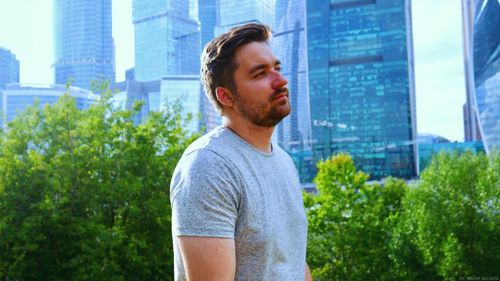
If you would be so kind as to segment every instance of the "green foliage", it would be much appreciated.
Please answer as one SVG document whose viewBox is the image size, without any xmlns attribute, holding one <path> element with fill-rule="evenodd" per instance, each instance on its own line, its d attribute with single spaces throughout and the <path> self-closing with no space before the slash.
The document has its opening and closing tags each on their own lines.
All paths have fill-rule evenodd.
<svg viewBox="0 0 500 281">
<path fill-rule="evenodd" d="M 315 179 L 319 193 L 317 196 L 305 195 L 305 201 L 309 223 L 308 262 L 314 276 L 320 280 L 394 280 L 391 270 L 389 241 L 391 240 L 391 230 L 394 225 L 401 207 L 401 201 L 408 187 L 402 180 L 388 179 L 383 187 L 377 184 L 370 185 L 365 183 L 369 176 L 361 172 L 357 171 L 351 158 L 347 155 L 341 154 L 318 164 L 318 173 Z"/>
<path fill-rule="evenodd" d="M 37 105 L 28 109 L 9 123 L 6 132 L 0 134 L 0 280 L 173 280 L 173 259 L 170 220 L 169 182 L 176 163 L 185 148 L 194 138 L 181 129 L 183 122 L 177 110 L 151 114 L 145 122 L 139 125 L 134 125 L 132 118 L 139 108 L 134 112 L 114 109 L 109 103 L 110 91 L 103 85 L 102 99 L 87 110 L 78 111 L 74 99 L 66 95 L 54 105 L 41 108 Z"/>
<path fill-rule="evenodd" d="M 419 182 L 409 187 L 401 180 L 387 179 L 383 186 L 366 184 L 367 175 L 356 170 L 351 158 L 346 155 L 339 155 L 318 164 L 319 171 L 315 180 L 320 195 L 303 194 L 309 222 L 308 263 L 316 280 L 466 280 L 470 278 L 498 278 L 500 259 L 500 155 L 494 153 L 491 157 L 481 154 L 466 153 L 461 155 L 455 154 L 439 154 L 423 173 Z"/>
<path fill-rule="evenodd" d="M 419 186 L 408 193 L 403 202 L 403 210 L 399 224 L 395 229 L 394 249 L 400 252 L 393 257 L 402 279 L 439 280 L 454 280 L 467 277 L 498 277 L 500 260 L 500 200 L 500 156 L 494 153 L 489 159 L 485 154 L 474 155 L 466 153 L 462 155 L 454 154 L 441 154 L 436 157 L 428 168 L 423 172 Z"/>
</svg>

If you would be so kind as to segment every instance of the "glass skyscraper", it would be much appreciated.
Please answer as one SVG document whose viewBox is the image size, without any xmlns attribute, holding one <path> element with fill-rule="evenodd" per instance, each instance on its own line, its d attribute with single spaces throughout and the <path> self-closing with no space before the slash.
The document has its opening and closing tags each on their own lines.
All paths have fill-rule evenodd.
<svg viewBox="0 0 500 281">
<path fill-rule="evenodd" d="M 201 35 L 200 56 L 202 50 L 207 43 L 215 37 L 215 27 L 217 23 L 217 4 L 216 0 L 198 0 L 198 16 L 200 23 Z M 206 96 L 203 87 L 200 87 L 200 110 L 202 115 L 201 124 L 206 130 L 210 130 L 221 124 L 222 122 L 221 116 L 220 116 Z"/>
<path fill-rule="evenodd" d="M 200 47 L 200 36 L 198 16 L 197 1 L 192 0 L 188 1 L 168 0 L 133 0 L 132 5 L 133 22 L 135 31 L 135 80 L 142 82 L 147 81 L 160 80 L 162 76 L 171 75 L 194 75 L 199 74 L 199 57 L 198 55 Z"/>
<path fill-rule="evenodd" d="M 217 23 L 215 31 L 215 35 L 221 34 L 227 31 L 231 28 L 238 25 L 251 22 L 258 22 L 269 25 L 274 30 L 275 4 L 275 0 L 242 0 L 238 1 L 230 0 L 217 0 Z"/>
<path fill-rule="evenodd" d="M 9 50 L 0 46 L 0 90 L 5 88 L 6 84 L 11 83 L 19 83 L 19 68 L 20 64 L 15 55 Z"/>
<path fill-rule="evenodd" d="M 466 102 L 463 107 L 464 129 L 464 137 L 465 141 L 481 141 L 481 136 L 477 116 L 474 94 L 475 92 L 473 56 L 473 42 L 475 11 L 475 7 L 479 0 L 462 0 L 462 14 L 463 36 L 464 63 L 466 90 Z"/>
<path fill-rule="evenodd" d="M 139 124 L 144 121 L 145 121 L 150 111 L 158 111 L 160 108 L 160 80 L 144 82 L 139 82 L 132 79 L 130 79 L 122 82 L 116 83 L 115 88 L 116 94 L 113 95 L 112 99 L 112 103 L 118 108 L 130 110 L 134 110 L 134 103 L 141 102 L 142 106 L 139 111 L 132 117 L 135 124 Z"/>
<path fill-rule="evenodd" d="M 311 147 L 311 123 L 309 97 L 307 63 L 306 0 L 276 0 L 275 13 L 275 29 L 273 32 L 272 47 L 275 55 L 282 63 L 282 73 L 288 80 L 288 88 L 290 92 L 290 101 L 292 109 L 291 114 L 282 121 L 275 130 L 275 138 L 280 146 L 286 150 L 292 157 L 298 169 L 303 182 L 308 173 L 313 167 Z"/>
<path fill-rule="evenodd" d="M 315 160 L 325 159 L 336 153 L 346 152 L 350 154 L 359 168 L 370 175 L 370 179 L 376 180 L 389 176 L 393 176 L 408 179 L 416 176 L 418 167 L 417 163 L 416 126 L 411 13 L 411 4 L 409 0 L 324 0 L 322 1 L 307 1 L 307 22 L 310 100 L 311 108 L 313 156 Z"/>
<path fill-rule="evenodd" d="M 14 54 L 9 50 L 0 46 L 0 130 L 3 126 L 3 118 L 5 113 L 4 106 L 2 90 L 5 89 L 8 83 L 19 83 L 19 62 Z"/>
<path fill-rule="evenodd" d="M 473 48 L 474 73 L 475 85 L 475 94 L 478 118 L 480 126 L 482 139 L 487 153 L 490 153 L 493 148 L 500 149 L 500 2 L 497 0 L 485 0 L 477 2 L 474 25 Z"/>
<path fill-rule="evenodd" d="M 288 86 L 290 93 L 290 99 L 292 110 L 291 115 L 283 120 L 278 127 L 277 132 L 280 145 L 287 150 L 297 150 L 311 147 L 311 128 L 309 104 L 307 65 L 306 6 L 306 0 L 277 0 L 276 5 L 276 13 L 275 22 L 276 28 L 273 33 L 272 45 L 274 53 L 281 61 L 282 65 L 282 73 L 288 80 Z"/>
<path fill-rule="evenodd" d="M 84 1 L 74 0 L 54 0 L 55 61 L 53 65 L 55 72 L 55 83 L 64 85 L 71 79 L 72 85 L 85 89 L 91 89 L 91 81 L 96 80 L 109 80 L 113 85 L 115 78 L 114 51 L 114 44 L 112 36 L 112 26 L 111 11 L 112 0 L 88 0 Z"/>
<path fill-rule="evenodd" d="M 201 36 L 201 49 L 211 40 L 215 37 L 215 27 L 217 23 L 217 6 L 216 0 L 198 0 L 198 17 L 200 22 Z"/>
<path fill-rule="evenodd" d="M 166 76 L 162 78 L 161 83 L 160 107 L 164 107 L 167 105 L 182 104 L 182 110 L 181 115 L 186 116 L 191 115 L 191 119 L 183 128 L 190 132 L 197 132 L 200 128 L 200 103 L 201 99 L 200 92 L 200 79 L 198 75 L 177 75 L 173 76 Z"/>
</svg>

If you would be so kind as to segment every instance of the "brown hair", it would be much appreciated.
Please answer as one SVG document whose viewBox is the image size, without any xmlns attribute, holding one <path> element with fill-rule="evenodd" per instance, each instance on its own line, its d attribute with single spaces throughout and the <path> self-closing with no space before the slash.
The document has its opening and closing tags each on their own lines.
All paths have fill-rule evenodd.
<svg viewBox="0 0 500 281">
<path fill-rule="evenodd" d="M 216 87 L 227 87 L 232 93 L 236 93 L 236 87 L 234 79 L 234 73 L 238 66 L 234 59 L 237 49 L 244 45 L 253 42 L 267 42 L 271 35 L 271 29 L 266 25 L 255 23 L 251 23 L 236 27 L 210 41 L 204 48 L 201 58 L 201 79 L 207 96 L 217 110 L 222 114 L 222 104 L 217 100 L 216 91 Z"/>
</svg>

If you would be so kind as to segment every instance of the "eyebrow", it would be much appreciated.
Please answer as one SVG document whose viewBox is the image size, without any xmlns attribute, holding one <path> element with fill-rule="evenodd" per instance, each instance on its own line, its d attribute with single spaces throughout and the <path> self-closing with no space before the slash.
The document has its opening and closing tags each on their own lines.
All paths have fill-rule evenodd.
<svg viewBox="0 0 500 281">
<path fill-rule="evenodd" d="M 250 68 L 251 69 L 247 72 L 250 74 L 251 74 L 257 71 L 258 70 L 265 68 L 268 65 L 266 64 L 260 64 L 256 65 Z M 280 60 L 276 60 L 274 64 L 274 66 L 281 65 L 281 61 Z"/>
</svg>

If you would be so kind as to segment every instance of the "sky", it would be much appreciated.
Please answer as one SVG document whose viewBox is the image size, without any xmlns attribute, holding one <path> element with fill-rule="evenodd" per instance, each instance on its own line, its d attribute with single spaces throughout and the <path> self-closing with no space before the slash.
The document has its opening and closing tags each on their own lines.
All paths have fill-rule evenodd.
<svg viewBox="0 0 500 281">
<path fill-rule="evenodd" d="M 417 133 L 434 133 L 445 137 L 453 141 L 463 141 L 463 127 L 462 106 L 465 101 L 465 88 L 462 39 L 461 0 L 413 0 L 412 4 L 417 116 Z M 49 84 L 54 82 L 52 66 L 54 57 L 53 42 L 53 13 L 52 0 L 0 0 L 0 46 L 11 50 L 20 62 L 20 83 Z M 132 0 L 112 0 L 113 18 L 113 34 L 115 46 L 116 81 L 124 81 L 124 71 L 134 66 L 134 38 L 131 14 Z"/>
</svg>

